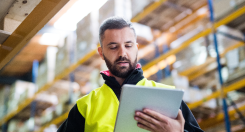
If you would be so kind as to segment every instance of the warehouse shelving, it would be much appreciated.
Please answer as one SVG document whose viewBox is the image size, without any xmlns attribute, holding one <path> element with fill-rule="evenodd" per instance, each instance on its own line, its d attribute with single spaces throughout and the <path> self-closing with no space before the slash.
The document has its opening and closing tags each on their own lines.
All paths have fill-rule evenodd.
<svg viewBox="0 0 245 132">
<path fill-rule="evenodd" d="M 35 99 L 36 95 L 43 91 L 45 91 L 53 85 L 54 83 L 68 75 L 68 74 L 76 69 L 79 65 L 83 63 L 87 60 L 92 56 L 96 54 L 97 50 L 93 50 L 93 51 L 86 55 L 86 56 L 76 63 L 72 65 L 57 76 L 55 78 L 53 82 L 49 83 L 44 86 L 31 98 L 26 100 L 22 103 L 20 104 L 16 110 L 5 116 L 3 120 L 1 122 L 0 120 L 0 125 L 1 125 L 6 122 L 22 110 L 27 106 Z M 192 38 L 185 42 L 178 48 L 171 50 L 165 54 L 161 55 L 160 57 L 153 60 L 153 61 L 142 67 L 143 71 L 148 69 L 159 62 L 160 61 L 166 58 L 179 52 L 187 47 L 193 42 L 199 38 L 203 37 L 211 33 L 212 32 L 211 28 L 209 28 L 196 35 Z M 216 23 L 215 24 L 215 28 L 228 23 L 241 15 L 245 13 L 245 7 L 242 7 L 233 13 L 229 15 L 225 18 Z M 133 23 L 138 21 L 144 17 L 164 2 L 166 0 L 160 0 L 162 1 L 155 2 L 147 8 L 141 13 L 132 19 Z M 212 99 L 216 98 L 220 96 L 220 92 L 218 91 L 219 92 L 215 92 L 207 97 L 206 97 L 199 101 L 189 104 L 187 105 L 192 109 L 211 99 Z M 224 91 L 227 93 L 231 91 L 236 90 L 244 86 L 243 81 L 244 83 L 245 79 L 242 80 L 237 82 L 229 86 L 225 87 L 224 86 Z M 40 131 L 52 124 L 58 124 L 66 119 L 68 115 L 68 111 L 66 113 L 59 117 L 53 120 L 48 124 L 39 129 L 41 130 Z M 187 70 L 179 74 L 187 75 L 191 74 L 204 66 L 203 64 L 202 66 L 198 66 L 190 68 L 187 72 Z M 244 45 L 241 43 L 234 45 L 235 47 L 231 48 L 227 51 L 224 52 L 223 55 L 232 49 L 237 48 L 236 46 L 239 46 Z M 191 79 L 196 77 L 204 74 L 206 72 L 199 72 L 198 75 L 192 76 L 191 75 Z M 218 119 L 223 119 L 223 117 L 219 115 Z M 207 64 L 206 62 L 205 65 Z"/>
<path fill-rule="evenodd" d="M 190 67 L 190 68 L 179 73 L 180 75 L 188 77 L 189 81 L 190 81 L 208 72 L 212 70 L 213 69 L 207 69 L 207 66 L 212 63 L 215 62 L 215 58 L 208 58 L 205 63 L 197 66 Z M 226 48 L 220 55 L 221 58 L 225 56 L 228 52 L 234 49 L 238 48 L 245 45 L 244 44 L 243 42 L 239 42 Z"/>
<path fill-rule="evenodd" d="M 144 70 L 146 70 L 157 63 L 159 61 L 163 59 L 165 59 L 171 55 L 175 54 L 187 47 L 193 42 L 199 38 L 206 36 L 212 32 L 211 27 L 210 29 L 206 29 L 206 30 L 198 34 L 189 40 L 183 43 L 184 46 L 179 47 L 181 48 L 175 49 L 174 49 L 154 60 L 141 68 Z M 219 21 L 215 24 L 216 29 L 217 28 L 222 25 L 226 24 L 243 14 L 245 13 L 245 7 L 243 7 L 229 15 L 223 19 Z M 206 97 L 200 100 L 193 103 L 188 104 L 189 108 L 192 109 L 193 109 L 208 101 L 209 100 L 220 97 L 221 95 L 220 91 L 217 91 Z M 213 62 L 215 62 L 215 58 L 210 58 L 210 60 L 201 65 L 192 67 L 180 73 L 180 75 L 189 75 L 196 71 L 200 70 L 201 69 L 209 64 Z M 227 93 L 231 91 L 237 90 L 245 86 L 245 79 L 243 79 L 241 80 L 236 82 L 228 86 L 224 87 L 223 88 L 225 93 Z M 45 129 L 47 127 L 52 124 L 57 124 L 65 120 L 67 118 L 63 118 L 68 116 L 68 113 L 66 113 L 61 116 L 55 119 L 46 125 L 42 127 L 39 129 L 40 131 Z M 228 52 L 239 47 L 243 46 L 244 44 L 243 42 L 239 42 L 239 43 L 232 45 L 224 50 L 225 51 L 221 54 L 219 55 L 222 57 Z M 221 113 L 214 118 L 220 121 L 223 120 L 224 116 L 223 113 Z M 191 79 L 193 79 L 197 77 L 206 73 L 205 69 L 203 73 L 203 71 L 194 76 L 191 76 Z M 229 111 L 229 115 L 234 116 L 235 112 L 235 110 L 231 110 L 233 111 Z M 241 110 L 245 109 L 245 107 L 243 106 L 238 108 Z M 207 121 L 204 121 L 203 124 Z"/>
<path fill-rule="evenodd" d="M 155 2 L 154 2 L 146 8 L 140 13 L 135 16 L 135 17 L 130 20 L 133 22 L 138 22 L 142 19 L 147 15 L 149 14 L 163 3 L 167 1 L 168 0 L 160 0 Z"/>
<path fill-rule="evenodd" d="M 163 60 L 172 55 L 176 54 L 190 45 L 191 43 L 200 38 L 206 36 L 212 32 L 212 30 L 213 29 L 209 28 L 205 30 L 196 35 L 190 39 L 186 41 L 179 47 L 175 49 L 171 50 L 168 52 L 155 59 L 144 66 L 141 68 L 144 70 L 146 70 L 158 63 L 159 61 Z M 242 7 L 229 15 L 221 20 L 215 23 L 214 26 L 216 29 L 220 26 L 226 24 L 230 22 L 241 15 L 245 13 L 245 6 Z M 220 94 L 220 92 L 216 92 L 206 98 L 203 99 L 197 102 L 193 103 L 189 105 L 190 108 L 194 108 L 200 105 L 205 102 L 202 100 L 209 100 L 215 98 L 217 98 Z M 242 87 L 243 85 L 242 81 L 240 81 L 235 84 L 234 84 L 226 89 L 225 91 L 226 93 L 231 91 L 236 90 Z M 243 45 L 243 43 L 239 43 L 234 47 Z M 199 69 L 199 66 L 198 68 L 195 69 Z M 187 73 L 184 74 L 188 74 L 188 71 Z M 231 49 L 233 49 L 232 47 Z M 189 68 L 191 69 L 193 68 Z M 190 71 L 192 70 L 188 70 Z"/>
<path fill-rule="evenodd" d="M 191 109 L 195 108 L 199 106 L 205 102 L 209 101 L 209 100 L 217 98 L 221 96 L 221 92 L 219 91 L 215 91 L 217 92 L 214 92 L 210 95 L 198 101 L 188 104 L 188 107 Z M 232 91 L 237 90 L 244 87 L 245 85 L 245 79 L 241 79 L 243 80 L 240 80 L 228 86 L 226 86 L 222 88 L 224 92 L 224 94 L 228 94 L 227 93 Z"/>
<path fill-rule="evenodd" d="M 223 113 L 219 113 L 219 114 L 214 117 L 213 117 L 209 119 L 207 119 L 199 123 L 200 127 L 202 128 L 206 128 L 208 127 L 217 125 L 223 122 L 224 121 L 223 118 L 224 120 L 224 115 Z M 232 121 L 239 118 L 236 114 L 236 110 L 234 109 L 232 110 L 230 110 L 228 114 L 229 114 L 230 120 Z M 244 111 L 245 109 L 245 105 L 244 105 L 242 107 L 241 105 L 238 109 L 241 111 Z"/>
<path fill-rule="evenodd" d="M 211 118 L 200 122 L 199 124 L 201 128 L 206 128 L 212 126 L 217 125 L 223 122 L 224 120 L 223 121 L 224 117 L 224 114 L 222 113 L 220 113 L 214 117 Z M 57 125 L 58 124 L 62 123 L 68 116 L 69 112 L 67 112 L 58 117 L 52 120 L 52 121 L 38 129 L 36 132 L 40 132 L 44 130 L 46 128 L 53 124 Z M 238 117 L 236 115 L 236 110 L 230 110 L 229 112 L 230 120 L 232 121 L 236 119 L 238 119 Z M 245 109 L 245 105 L 244 105 L 237 108 L 241 111 L 244 111 Z M 245 80 L 241 80 L 244 81 L 245 81 Z"/>
<path fill-rule="evenodd" d="M 7 122 L 9 120 L 13 117 L 20 112 L 29 105 L 30 105 L 33 100 L 34 102 L 35 97 L 40 93 L 47 90 L 48 89 L 54 84 L 58 81 L 60 80 L 76 69 L 78 66 L 82 64 L 86 61 L 91 57 L 97 53 L 97 49 L 93 50 L 84 56 L 84 57 L 74 64 L 73 64 L 67 68 L 61 73 L 56 76 L 52 82 L 46 84 L 41 88 L 37 91 L 33 97 L 27 99 L 20 104 L 16 109 L 5 116 L 0 122 L 0 126 Z M 133 22 L 136 22 L 140 20 L 145 16 L 148 14 L 163 3 L 166 0 L 163 0 L 155 2 L 152 5 L 143 10 L 143 11 L 133 18 L 132 19 Z M 8 43 L 13 41 L 14 39 L 9 38 L 9 39 L 4 42 L 7 43 Z M 30 20 L 26 22 L 30 23 Z M 25 43 L 22 44 L 26 44 L 26 42 L 27 41 L 24 41 Z M 1 63 L 0 64 L 4 65 L 5 64 Z M 46 23 L 48 22 L 46 21 L 45 21 Z M 30 36 L 29 40 L 31 38 Z M 45 1 L 44 3 L 46 4 Z M 39 30 L 34 30 L 37 31 Z M 61 4 L 60 6 L 62 6 Z"/>
<path fill-rule="evenodd" d="M 95 54 L 96 54 L 97 50 L 94 50 L 92 51 L 86 55 L 76 63 L 72 65 L 56 76 L 54 80 L 53 81 L 49 83 L 44 85 L 43 87 L 38 90 L 32 98 L 27 99 L 20 104 L 16 110 L 11 112 L 3 118 L 4 119 L 0 122 L 0 126 L 4 123 L 11 119 L 14 116 L 22 110 L 27 106 L 31 104 L 32 101 L 34 101 L 35 97 L 40 93 L 47 90 L 49 88 L 58 81 L 66 76 L 71 72 L 75 70 L 78 66 L 82 64 L 91 57 Z"/>
<path fill-rule="evenodd" d="M 153 60 L 144 66 L 143 65 L 142 70 L 146 70 L 153 66 L 162 60 L 163 60 L 172 55 L 176 54 L 182 50 L 188 47 L 193 42 L 202 37 L 206 36 L 212 32 L 212 30 L 213 29 L 209 28 L 205 30 L 196 35 L 183 43 L 177 48 L 173 49 L 166 53 Z M 214 26 L 217 29 L 219 26 L 224 25 L 230 22 L 235 19 L 241 15 L 245 13 L 245 6 L 242 7 L 229 15 L 221 20 L 215 23 Z"/>
<path fill-rule="evenodd" d="M 216 91 L 218 92 L 215 92 L 208 96 L 198 101 L 188 104 L 188 107 L 191 109 L 193 109 L 210 100 L 213 99 L 220 97 L 221 95 L 220 91 Z M 241 80 L 236 82 L 228 86 L 224 87 L 223 88 L 225 93 L 231 92 L 232 91 L 237 90 L 243 87 L 245 87 L 245 79 L 243 79 Z M 57 124 L 63 121 L 68 117 L 68 113 L 66 113 L 64 114 L 59 117 L 58 117 L 46 125 L 40 128 L 38 131 L 44 130 L 47 127 L 52 124 Z M 237 45 L 242 46 L 239 44 L 243 44 L 244 43 L 240 43 L 236 44 L 236 46 L 230 46 L 234 48 L 228 48 L 231 50 L 237 48 Z M 219 114 L 217 118 L 220 120 L 223 119 L 223 113 Z M 244 106 L 240 108 L 238 109 L 244 110 L 245 108 L 245 106 Z M 229 114 L 232 114 L 236 111 L 230 111 Z M 226 53 L 229 51 L 227 49 L 226 52 L 223 53 Z"/>
<path fill-rule="evenodd" d="M 43 132 L 45 128 L 51 126 L 49 125 L 55 124 L 56 125 L 62 123 L 65 119 L 66 121 L 67 116 L 68 118 L 69 111 L 56 118 L 52 120 L 52 121 L 38 129 L 38 130 L 35 131 L 38 132 Z"/>
</svg>

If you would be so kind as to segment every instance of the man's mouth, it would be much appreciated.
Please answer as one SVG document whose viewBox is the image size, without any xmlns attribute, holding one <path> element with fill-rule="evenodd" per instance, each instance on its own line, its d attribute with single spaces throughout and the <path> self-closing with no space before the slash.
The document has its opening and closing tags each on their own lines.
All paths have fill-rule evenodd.
<svg viewBox="0 0 245 132">
<path fill-rule="evenodd" d="M 118 65 L 123 66 L 128 66 L 129 64 L 129 62 L 124 61 L 121 61 L 117 62 Z"/>
</svg>

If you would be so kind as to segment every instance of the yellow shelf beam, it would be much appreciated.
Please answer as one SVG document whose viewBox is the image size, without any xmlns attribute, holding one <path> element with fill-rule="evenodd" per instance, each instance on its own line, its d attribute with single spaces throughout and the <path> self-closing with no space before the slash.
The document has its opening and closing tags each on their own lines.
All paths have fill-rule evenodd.
<svg viewBox="0 0 245 132">
<path fill-rule="evenodd" d="M 66 112 L 66 113 L 54 119 L 49 123 L 40 128 L 36 131 L 34 132 L 43 132 L 45 128 L 49 127 L 50 125 L 55 124 L 55 125 L 59 124 L 65 120 L 67 119 L 69 112 Z"/>
<path fill-rule="evenodd" d="M 185 76 L 188 77 L 189 81 L 190 81 L 214 69 L 208 69 L 208 65 L 209 65 L 217 60 L 215 59 L 217 58 L 211 58 L 211 57 L 207 59 L 205 63 L 200 65 L 191 67 L 188 69 L 184 71 L 179 73 L 181 76 Z M 244 43 L 242 42 L 237 42 L 239 43 L 230 46 L 225 49 L 220 55 L 221 58 L 225 56 L 228 52 L 234 49 L 244 46 Z"/>
<path fill-rule="evenodd" d="M 187 70 L 189 72 L 184 72 L 181 74 L 186 73 L 189 79 L 189 80 L 193 80 L 195 78 L 204 74 L 213 69 L 207 69 L 208 64 L 212 64 L 210 63 L 215 62 L 215 58 L 211 58 L 210 60 L 203 64 L 193 68 L 194 70 L 195 68 L 196 73 L 192 73 L 195 71 Z M 220 97 L 221 95 L 220 91 L 217 91 L 206 97 L 198 101 L 188 104 L 188 107 L 191 109 L 195 108 L 199 106 L 205 102 L 206 102 L 212 99 Z M 239 81 L 226 87 L 223 87 L 224 91 L 224 94 L 228 94 L 226 93 L 230 92 L 234 90 L 237 90 L 244 87 L 245 85 L 245 79 L 243 79 Z M 244 44 L 243 42 L 239 42 L 238 44 L 232 45 L 225 49 L 225 50 L 221 55 L 220 53 L 220 57 L 224 57 L 226 53 L 227 53 L 232 50 L 237 48 L 240 47 L 244 46 Z M 191 74 L 193 75 L 190 75 Z"/>
<path fill-rule="evenodd" d="M 172 55 L 175 55 L 176 54 L 187 47 L 193 42 L 199 38 L 207 35 L 210 33 L 211 33 L 211 29 L 206 29 L 208 30 L 203 31 L 200 33 L 196 35 L 182 44 L 182 45 L 175 49 L 171 50 L 168 52 L 155 59 L 144 66 L 142 68 L 143 71 L 148 69 L 150 68 L 159 62 L 163 60 Z"/>
<path fill-rule="evenodd" d="M 243 128 L 241 129 L 234 132 L 244 132 L 245 130 L 245 128 Z"/>
<path fill-rule="evenodd" d="M 212 118 L 210 118 L 200 122 L 199 124 L 202 129 L 206 129 L 212 127 L 216 125 L 218 125 L 223 122 L 224 122 L 224 115 L 222 111 L 221 113 L 220 113 L 216 116 Z M 229 116 L 231 121 L 239 118 L 238 117 L 237 115 L 236 117 L 236 111 L 234 108 L 232 111 L 231 109 L 228 113 Z M 240 112 L 241 111 L 244 111 L 245 109 L 245 105 L 243 106 L 242 106 L 238 108 Z"/>
<path fill-rule="evenodd" d="M 96 54 L 97 53 L 97 49 L 95 50 L 93 50 L 87 54 L 81 59 L 77 62 L 78 63 L 73 64 L 67 68 L 59 74 L 57 75 L 53 81 L 53 82 L 47 84 L 40 89 L 35 95 L 39 94 L 39 93 L 47 90 L 48 89 L 54 84 L 58 81 L 65 77 L 70 73 L 76 69 L 76 68 L 85 62 L 90 58 Z"/>
<path fill-rule="evenodd" d="M 14 116 L 30 104 L 40 92 L 46 91 L 48 89 L 58 81 L 66 76 L 71 72 L 75 70 L 78 66 L 82 64 L 86 61 L 91 57 L 97 53 L 97 50 L 93 50 L 93 51 L 84 56 L 83 58 L 76 63 L 72 65 L 68 68 L 63 71 L 63 72 L 56 76 L 54 80 L 52 82 L 45 85 L 36 92 L 34 96 L 31 98 L 27 99 L 20 104 L 17 108 L 17 109 L 11 112 L 4 117 L 0 122 L 0 126 L 4 123 L 11 119 Z"/>
<path fill-rule="evenodd" d="M 188 104 L 188 107 L 191 109 L 195 108 L 199 106 L 205 102 L 209 101 L 209 100 L 217 98 L 221 96 L 221 92 L 219 91 L 217 91 L 208 96 L 198 101 Z M 222 87 L 225 95 L 226 94 L 229 92 L 240 89 L 241 88 L 245 87 L 245 78 L 243 79 L 242 79 L 238 81 L 237 82 L 225 87 Z"/>
<path fill-rule="evenodd" d="M 173 49 L 157 58 L 150 62 L 144 66 L 143 65 L 142 70 L 146 70 L 153 66 L 159 62 L 163 60 L 172 55 L 174 55 L 178 53 L 189 46 L 191 43 L 202 37 L 206 36 L 212 32 L 212 29 L 210 28 L 207 29 L 194 36 L 188 40 L 186 41 L 181 45 L 177 48 Z M 230 22 L 241 15 L 245 13 L 245 6 L 243 6 L 243 7 L 237 10 L 226 17 L 219 21 L 214 24 L 215 26 L 213 27 L 217 28 L 222 25 L 226 24 Z"/>
<path fill-rule="evenodd" d="M 42 0 L 26 18 L 18 27 L 8 38 L 1 46 L 0 44 L 0 69 L 1 69 L 18 53 L 43 26 L 60 10 L 69 0 L 51 0 L 53 1 L 47 0 Z"/>
<path fill-rule="evenodd" d="M 150 5 L 148 7 L 138 14 L 133 18 L 130 20 L 133 22 L 138 22 L 144 18 L 153 11 L 157 8 L 163 3 L 167 1 L 168 0 L 159 0 Z"/>
</svg>

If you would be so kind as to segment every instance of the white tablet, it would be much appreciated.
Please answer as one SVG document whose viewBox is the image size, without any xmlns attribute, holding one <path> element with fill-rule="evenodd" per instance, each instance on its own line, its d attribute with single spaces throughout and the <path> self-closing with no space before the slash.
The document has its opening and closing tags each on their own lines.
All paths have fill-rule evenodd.
<svg viewBox="0 0 245 132">
<path fill-rule="evenodd" d="M 137 122 L 138 121 L 134 120 L 135 111 L 139 110 L 140 111 L 144 110 L 142 109 L 144 108 L 148 108 L 171 118 L 176 118 L 178 114 L 178 110 L 179 110 L 184 92 L 183 90 L 173 89 L 164 88 L 150 87 L 131 85 L 126 85 L 122 86 L 122 90 L 120 99 L 120 103 L 119 107 L 116 121 L 115 125 L 114 132 L 147 132 L 147 130 L 142 129 L 137 126 Z"/>
</svg>

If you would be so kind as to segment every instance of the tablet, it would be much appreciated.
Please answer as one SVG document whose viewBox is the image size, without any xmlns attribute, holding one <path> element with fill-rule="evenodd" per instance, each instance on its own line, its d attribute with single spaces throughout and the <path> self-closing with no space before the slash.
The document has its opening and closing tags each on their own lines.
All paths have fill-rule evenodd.
<svg viewBox="0 0 245 132">
<path fill-rule="evenodd" d="M 114 132 L 147 132 L 147 130 L 142 129 L 137 126 L 137 122 L 138 121 L 134 120 L 135 111 L 142 111 L 144 107 L 145 108 L 148 108 L 171 118 L 176 118 L 178 114 L 178 110 L 179 110 L 184 92 L 183 90 L 164 88 L 150 87 L 131 85 L 126 84 L 122 88 L 119 107 L 116 121 L 115 125 Z"/>
</svg>

